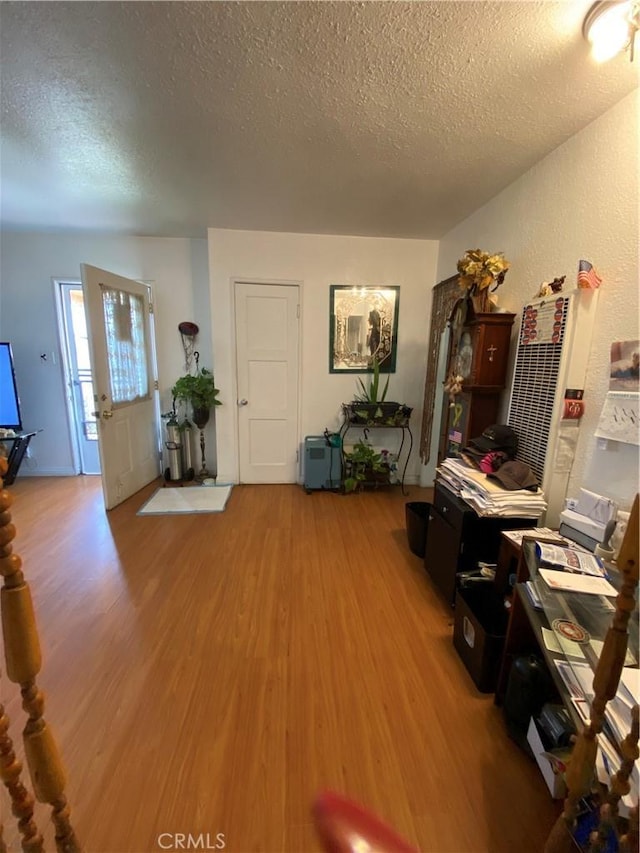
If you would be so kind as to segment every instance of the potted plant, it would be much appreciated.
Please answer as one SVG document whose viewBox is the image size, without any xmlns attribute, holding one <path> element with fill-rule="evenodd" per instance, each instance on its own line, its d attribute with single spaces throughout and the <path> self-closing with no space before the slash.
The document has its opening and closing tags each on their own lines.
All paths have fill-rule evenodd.
<svg viewBox="0 0 640 853">
<path fill-rule="evenodd" d="M 389 472 L 389 465 L 384 460 L 382 454 L 378 452 L 370 445 L 360 440 L 353 447 L 351 451 L 344 453 L 345 475 L 343 482 L 345 493 L 356 491 L 364 484 L 386 484 L 390 483 Z"/>
<path fill-rule="evenodd" d="M 395 402 L 385 402 L 389 384 L 389 375 L 382 388 L 380 384 L 380 362 L 374 357 L 372 361 L 373 371 L 367 386 L 360 377 L 358 377 L 359 391 L 351 403 L 343 404 L 343 409 L 346 417 L 350 423 L 368 426 L 407 426 L 412 409 L 406 405 Z"/>
<path fill-rule="evenodd" d="M 181 401 L 191 406 L 192 410 L 193 421 L 199 429 L 203 429 L 209 419 L 211 407 L 221 405 L 217 397 L 220 392 L 215 386 L 214 377 L 211 371 L 203 367 L 195 374 L 187 374 L 179 378 L 172 389 L 172 394 L 175 400 Z"/>
<path fill-rule="evenodd" d="M 180 401 L 191 406 L 192 412 L 192 420 L 200 431 L 201 468 L 197 476 L 198 480 L 203 481 L 209 479 L 209 472 L 206 466 L 204 428 L 209 420 L 211 407 L 223 404 L 217 398 L 219 391 L 215 386 L 214 377 L 211 371 L 203 367 L 194 374 L 187 374 L 179 378 L 171 390 L 174 400 Z"/>
</svg>

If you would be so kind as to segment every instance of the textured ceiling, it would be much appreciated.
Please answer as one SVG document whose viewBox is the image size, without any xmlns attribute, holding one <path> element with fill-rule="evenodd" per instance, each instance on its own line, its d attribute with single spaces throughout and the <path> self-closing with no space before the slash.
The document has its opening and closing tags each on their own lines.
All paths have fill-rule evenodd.
<svg viewBox="0 0 640 853">
<path fill-rule="evenodd" d="M 212 227 L 380 236 L 437 238 L 638 85 L 637 68 L 625 56 L 596 67 L 581 36 L 581 22 L 590 2 L 445 2 L 98 2 L 2 3 L 0 7 L 2 78 L 1 214 L 4 228 L 91 229 L 150 235 L 199 236 Z"/>
</svg>

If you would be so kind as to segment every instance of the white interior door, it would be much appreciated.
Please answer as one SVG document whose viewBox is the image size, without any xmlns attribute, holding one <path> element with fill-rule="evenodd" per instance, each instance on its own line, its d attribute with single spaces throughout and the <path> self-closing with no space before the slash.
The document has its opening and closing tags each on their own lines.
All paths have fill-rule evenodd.
<svg viewBox="0 0 640 853">
<path fill-rule="evenodd" d="M 150 320 L 150 291 L 147 285 L 83 264 L 81 270 L 90 346 L 91 362 L 95 393 L 102 481 L 106 508 L 110 510 L 157 477 L 160 472 L 159 449 L 160 433 L 154 396 L 155 366 L 153 362 Z"/>
<path fill-rule="evenodd" d="M 241 483 L 294 483 L 297 478 L 298 419 L 298 377 L 299 289 L 296 285 L 271 285 L 235 283 L 239 459 L 239 478 Z"/>
</svg>

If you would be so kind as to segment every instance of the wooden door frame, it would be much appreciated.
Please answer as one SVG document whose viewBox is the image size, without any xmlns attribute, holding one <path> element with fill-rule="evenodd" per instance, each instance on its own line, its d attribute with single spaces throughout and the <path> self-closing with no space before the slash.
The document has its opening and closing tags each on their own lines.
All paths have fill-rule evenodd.
<svg viewBox="0 0 640 853">
<path fill-rule="evenodd" d="M 77 432 L 77 415 L 72 394 L 70 390 L 72 378 L 69 369 L 67 354 L 67 343 L 65 339 L 66 329 L 62 292 L 62 285 L 78 286 L 82 290 L 82 283 L 80 279 L 69 277 L 52 277 L 51 281 L 53 286 L 60 362 L 60 369 L 65 400 L 65 408 L 67 427 L 67 434 L 71 450 L 73 469 L 73 475 L 78 476 L 81 472 L 81 460 Z"/>
<path fill-rule="evenodd" d="M 230 404 L 233 408 L 232 420 L 233 428 L 231 432 L 232 444 L 228 451 L 233 459 L 232 467 L 234 474 L 234 483 L 240 483 L 240 464 L 239 451 L 240 447 L 238 409 L 237 403 L 238 393 L 237 334 L 237 320 L 235 296 L 237 284 L 243 284 L 263 286 L 278 286 L 297 287 L 300 307 L 298 330 L 297 399 L 297 428 L 298 482 L 302 482 L 300 470 L 300 457 L 302 410 L 302 336 L 304 309 L 303 301 L 304 289 L 302 280 L 270 279 L 264 279 L 255 277 L 237 276 L 231 278 L 229 295 L 231 311 L 231 357 L 230 361 L 231 375 L 231 381 Z M 216 440 L 218 454 L 226 452 L 225 448 L 221 448 Z"/>
</svg>

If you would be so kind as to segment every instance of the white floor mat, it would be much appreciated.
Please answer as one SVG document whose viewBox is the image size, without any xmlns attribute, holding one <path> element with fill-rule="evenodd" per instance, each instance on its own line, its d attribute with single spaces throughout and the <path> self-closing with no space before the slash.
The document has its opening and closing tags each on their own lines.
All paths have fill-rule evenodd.
<svg viewBox="0 0 640 853">
<path fill-rule="evenodd" d="M 221 512 L 225 509 L 226 504 L 232 489 L 231 485 L 223 486 L 198 486 L 177 488 L 161 487 L 152 496 L 138 511 L 137 515 L 152 515 Z"/>
</svg>

